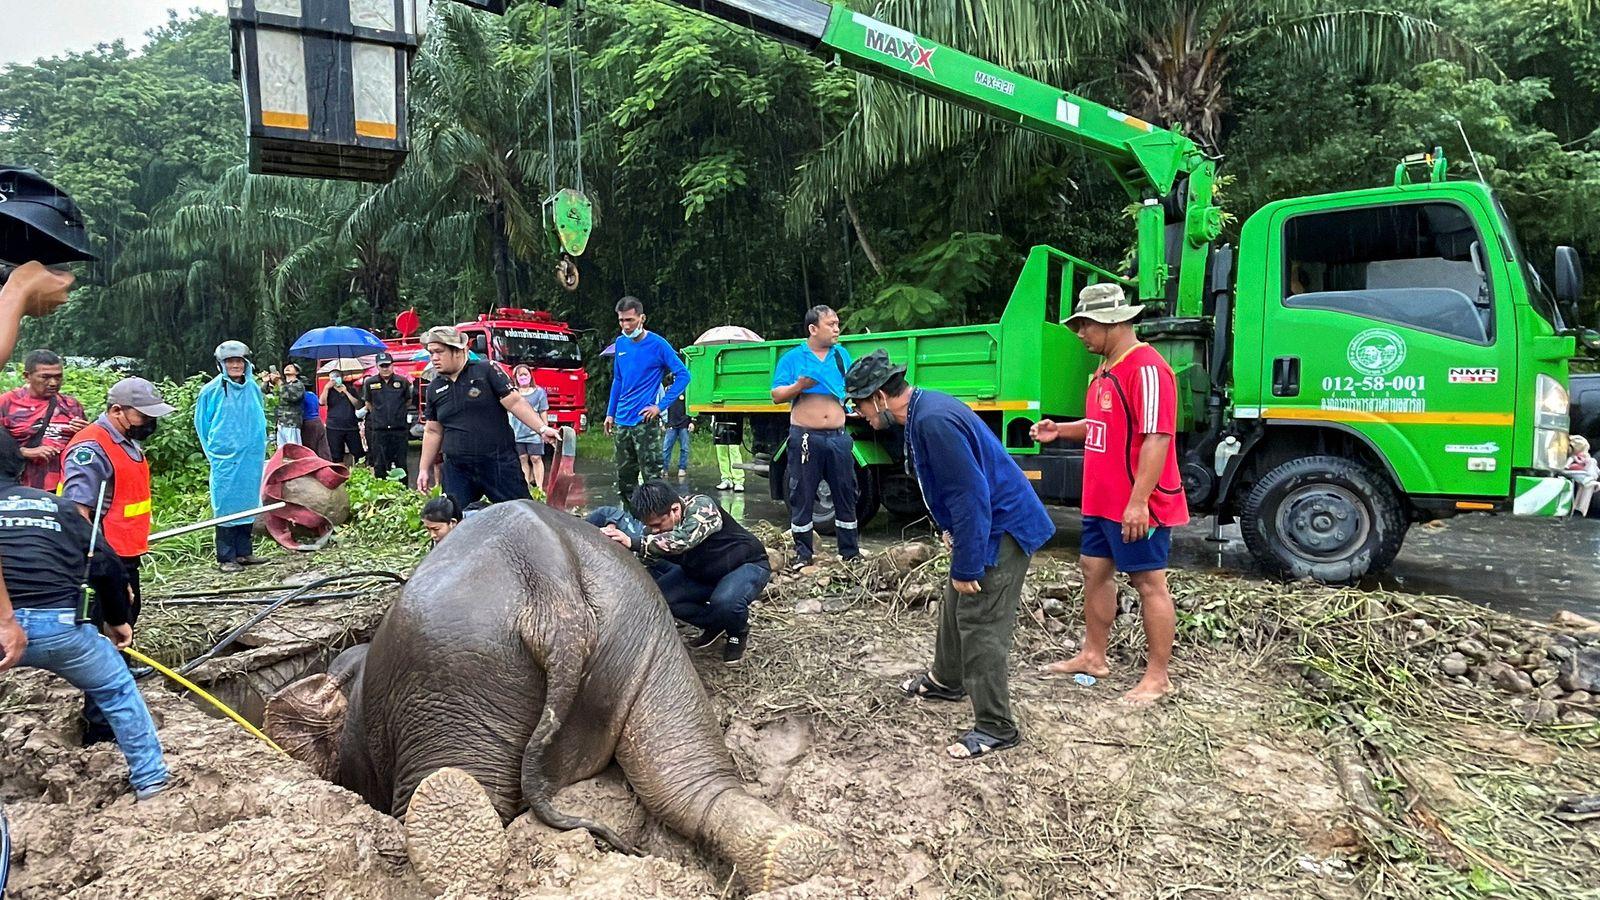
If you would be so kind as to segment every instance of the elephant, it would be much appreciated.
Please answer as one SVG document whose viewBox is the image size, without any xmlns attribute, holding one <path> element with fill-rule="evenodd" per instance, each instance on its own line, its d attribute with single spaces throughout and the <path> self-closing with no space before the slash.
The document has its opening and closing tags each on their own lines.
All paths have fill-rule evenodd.
<svg viewBox="0 0 1600 900">
<path fill-rule="evenodd" d="M 320 775 L 361 795 L 372 807 L 405 820 L 408 833 L 420 827 L 449 828 L 449 823 L 419 823 L 406 814 L 414 796 L 444 769 L 464 772 L 483 789 L 503 825 L 526 809 L 545 824 L 564 830 L 582 827 L 623 851 L 634 851 L 605 824 L 562 815 L 549 800 L 558 788 L 593 777 L 615 760 L 648 812 L 732 864 L 745 885 L 757 891 L 806 880 L 824 867 L 837 848 L 821 831 L 789 822 L 744 789 L 706 693 L 660 592 L 634 557 L 580 519 L 530 500 L 496 504 L 465 519 L 421 562 L 368 643 L 343 651 L 326 672 L 293 682 L 268 700 L 267 734 Z"/>
</svg>

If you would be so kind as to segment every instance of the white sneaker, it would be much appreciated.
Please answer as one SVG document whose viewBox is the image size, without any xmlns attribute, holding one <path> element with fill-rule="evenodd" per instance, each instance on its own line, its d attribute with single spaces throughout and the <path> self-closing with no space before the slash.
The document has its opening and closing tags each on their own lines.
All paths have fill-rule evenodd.
<svg viewBox="0 0 1600 900">
<path fill-rule="evenodd" d="M 686 469 L 679 468 L 678 473 L 678 477 L 681 479 L 686 478 L 688 474 Z"/>
<path fill-rule="evenodd" d="M 742 493 L 745 491 L 745 487 L 743 483 L 737 483 L 732 486 L 733 491 L 737 493 Z"/>
<path fill-rule="evenodd" d="M 732 483 L 726 480 L 722 480 L 716 485 L 715 489 L 721 491 L 725 491 L 732 488 Z"/>
</svg>

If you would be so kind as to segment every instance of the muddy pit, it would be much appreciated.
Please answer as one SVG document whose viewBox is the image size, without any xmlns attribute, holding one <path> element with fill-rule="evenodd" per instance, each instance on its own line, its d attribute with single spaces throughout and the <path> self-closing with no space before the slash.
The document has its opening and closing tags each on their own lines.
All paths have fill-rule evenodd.
<svg viewBox="0 0 1600 900">
<path fill-rule="evenodd" d="M 936 620 L 931 610 L 840 597 L 823 585 L 824 612 L 782 596 L 758 605 L 747 664 L 728 670 L 714 651 L 695 658 L 726 729 L 727 743 L 752 791 L 795 820 L 830 834 L 840 845 L 836 864 L 818 879 L 758 897 L 1301 897 L 1413 896 L 1430 894 L 1431 856 L 1407 870 L 1373 860 L 1370 826 L 1352 813 L 1330 737 L 1305 710 L 1303 678 L 1289 646 L 1183 645 L 1176 663 L 1179 696 L 1153 709 L 1131 709 L 1117 699 L 1135 680 L 1134 636 L 1117 642 L 1117 672 L 1091 688 L 1034 675 L 1037 665 L 1071 649 L 1070 628 L 1046 628 L 1037 611 L 1023 620 L 1013 661 L 1013 705 L 1026 739 L 1022 747 L 975 762 L 948 761 L 941 748 L 969 724 L 967 705 L 907 701 L 894 685 L 927 662 Z M 0 786 L 16 844 L 9 896 L 16 898 L 424 898 L 438 895 L 407 862 L 404 826 L 159 684 L 144 684 L 176 779 L 175 788 L 152 802 L 134 805 L 114 746 L 78 747 L 74 691 L 42 673 L 24 672 L 0 679 L 0 751 L 8 761 Z M 482 884 L 449 897 L 738 897 L 734 873 L 649 819 L 615 770 L 557 795 L 562 811 L 602 819 L 651 853 L 639 859 L 599 849 L 586 832 L 556 833 L 524 816 L 508 828 L 509 858 Z M 1569 747 L 1492 723 L 1472 726 L 1483 759 L 1440 763 L 1417 774 L 1446 815 L 1482 804 L 1471 765 L 1518 766 L 1528 784 L 1579 790 L 1563 760 L 1594 749 Z M 1600 830 L 1574 831 L 1572 859 L 1600 860 Z M 1574 897 L 1588 879 L 1570 870 Z M 1540 885 L 1566 876 L 1540 869 Z M 1508 762 L 1507 747 L 1527 750 Z"/>
</svg>

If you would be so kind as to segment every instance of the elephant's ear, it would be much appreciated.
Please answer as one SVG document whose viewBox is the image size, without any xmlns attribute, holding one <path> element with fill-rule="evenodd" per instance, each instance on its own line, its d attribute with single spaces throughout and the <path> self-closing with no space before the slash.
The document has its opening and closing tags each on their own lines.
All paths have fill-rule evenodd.
<svg viewBox="0 0 1600 900">
<path fill-rule="evenodd" d="M 285 687 L 269 699 L 266 706 L 264 727 L 267 734 L 292 757 L 307 764 L 318 776 L 326 780 L 333 780 L 337 770 L 339 745 L 343 731 L 348 701 L 337 680 L 325 674 L 317 674 L 300 680 Z"/>
</svg>

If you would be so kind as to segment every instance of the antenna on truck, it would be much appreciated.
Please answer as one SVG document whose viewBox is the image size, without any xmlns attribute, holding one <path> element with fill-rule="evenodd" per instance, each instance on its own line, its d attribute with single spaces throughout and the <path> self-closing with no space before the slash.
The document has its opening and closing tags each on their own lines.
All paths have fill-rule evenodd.
<svg viewBox="0 0 1600 900">
<path fill-rule="evenodd" d="M 1487 182 L 1484 177 L 1475 155 L 1461 121 L 1458 117 L 1456 123 L 1470 157 L 1472 161 L 1480 182 L 1487 186 Z"/>
</svg>

